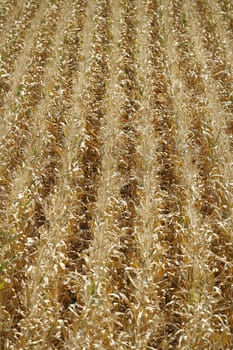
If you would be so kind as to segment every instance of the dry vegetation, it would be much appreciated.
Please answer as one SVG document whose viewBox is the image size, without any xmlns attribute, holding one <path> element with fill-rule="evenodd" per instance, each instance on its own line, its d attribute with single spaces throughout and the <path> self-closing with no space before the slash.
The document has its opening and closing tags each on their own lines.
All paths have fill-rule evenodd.
<svg viewBox="0 0 233 350">
<path fill-rule="evenodd" d="M 233 350 L 233 345 L 233 75 L 233 6 L 231 0 L 27 0 L 0 0 L 0 287 L 0 350 L 58 349 L 111 350 Z"/>
</svg>

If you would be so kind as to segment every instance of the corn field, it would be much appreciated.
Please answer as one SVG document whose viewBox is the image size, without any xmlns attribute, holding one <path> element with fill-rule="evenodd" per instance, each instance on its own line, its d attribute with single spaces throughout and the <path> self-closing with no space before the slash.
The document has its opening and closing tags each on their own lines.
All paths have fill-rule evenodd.
<svg viewBox="0 0 233 350">
<path fill-rule="evenodd" d="M 233 40 L 233 0 L 0 0 L 0 350 L 62 349 L 67 350 L 233 350 Z"/>
</svg>

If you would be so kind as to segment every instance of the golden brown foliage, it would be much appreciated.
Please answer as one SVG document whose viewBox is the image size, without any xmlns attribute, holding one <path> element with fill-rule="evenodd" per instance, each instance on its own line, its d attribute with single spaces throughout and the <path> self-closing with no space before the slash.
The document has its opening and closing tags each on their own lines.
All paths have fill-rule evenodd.
<svg viewBox="0 0 233 350">
<path fill-rule="evenodd" d="M 233 345 L 233 151 L 233 76 L 232 32 L 233 8 L 230 1 L 204 0 L 66 0 L 2 0 L 0 4 L 0 274 L 0 350 L 14 349 L 147 350 L 233 350 Z"/>
</svg>

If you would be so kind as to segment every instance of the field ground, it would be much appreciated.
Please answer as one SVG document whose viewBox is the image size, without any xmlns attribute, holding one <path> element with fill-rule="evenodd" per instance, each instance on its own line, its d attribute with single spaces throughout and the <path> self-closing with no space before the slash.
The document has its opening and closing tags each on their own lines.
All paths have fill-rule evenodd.
<svg viewBox="0 0 233 350">
<path fill-rule="evenodd" d="M 233 350 L 233 86 L 233 4 L 231 0 L 0 0 L 0 277 L 0 350 L 58 349 L 103 350 Z"/>
</svg>

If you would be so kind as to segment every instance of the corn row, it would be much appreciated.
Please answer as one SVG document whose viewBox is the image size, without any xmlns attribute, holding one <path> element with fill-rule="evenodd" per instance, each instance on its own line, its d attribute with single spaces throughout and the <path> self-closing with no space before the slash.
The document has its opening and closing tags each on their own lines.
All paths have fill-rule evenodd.
<svg viewBox="0 0 233 350">
<path fill-rule="evenodd" d="M 133 280 L 134 289 L 132 289 L 134 303 L 131 304 L 132 322 L 135 325 L 132 348 L 141 349 L 151 348 L 157 346 L 161 341 L 162 329 L 161 324 L 164 320 L 163 310 L 160 308 L 163 301 L 162 295 L 159 291 L 162 284 L 163 275 L 165 266 L 164 259 L 166 248 L 165 249 L 159 236 L 162 229 L 161 218 L 163 209 L 162 202 L 164 198 L 164 194 L 160 187 L 159 178 L 159 174 L 160 168 L 158 158 L 158 151 L 161 140 L 160 135 L 156 126 L 160 111 L 157 103 L 157 107 L 155 102 L 158 97 L 157 77 L 161 72 L 161 67 L 154 54 L 158 55 L 159 39 L 158 23 L 154 13 L 159 9 L 154 2 L 143 3 L 139 1 L 137 3 L 137 52 L 135 56 L 137 65 L 137 79 L 139 84 L 140 94 L 139 100 L 140 106 L 138 113 L 137 127 L 138 131 L 138 138 L 135 152 L 137 161 L 135 172 L 138 183 L 137 190 L 139 199 L 135 206 L 134 234 L 134 238 L 138 247 L 138 253 L 128 271 L 129 275 Z"/>
<path fill-rule="evenodd" d="M 43 269 L 38 270 L 38 263 L 42 267 L 46 261 L 45 269 L 48 270 L 48 258 L 47 256 L 48 250 L 53 252 L 59 256 L 59 260 L 63 255 L 64 246 L 61 243 L 61 250 L 56 243 L 57 241 L 59 246 L 59 237 L 55 236 L 57 227 L 54 220 L 54 214 L 63 219 L 66 214 L 62 212 L 58 202 L 53 201 L 58 191 L 61 196 L 61 192 L 65 195 L 67 188 L 67 184 L 61 183 L 48 200 L 49 202 L 42 212 L 42 217 L 33 218 L 40 227 L 44 221 L 52 224 L 46 225 L 39 230 L 39 239 L 34 237 L 29 238 L 31 247 L 39 244 L 38 254 L 34 255 L 32 261 L 27 260 L 25 267 L 26 271 L 26 275 L 30 282 L 26 287 L 23 283 L 22 294 L 22 302 L 26 311 L 23 319 L 20 323 L 20 327 L 21 331 L 17 347 L 27 348 L 33 345 L 44 348 L 47 338 L 58 341 L 60 332 L 61 324 L 59 323 L 55 326 L 51 328 L 50 318 L 51 313 L 47 313 L 44 308 L 45 305 L 48 306 L 50 294 L 48 294 L 47 305 L 42 301 L 41 296 L 37 291 L 39 285 L 42 289 L 43 281 L 46 283 L 47 278 L 50 274 L 45 274 Z M 80 32 L 82 23 L 82 16 L 85 8 L 83 4 L 77 2 L 70 4 L 71 6 L 64 7 L 61 16 L 61 20 L 58 24 L 57 30 L 58 36 L 55 42 L 55 47 L 62 41 L 62 45 L 61 49 L 64 54 L 71 55 L 77 54 L 78 46 L 76 47 L 76 51 L 73 51 L 74 45 L 74 39 L 77 41 L 76 31 Z M 33 176 L 36 180 L 30 189 L 33 195 L 28 204 L 36 204 L 38 212 L 42 209 L 40 196 L 38 192 L 40 192 L 39 174 L 34 173 Z M 37 139 L 36 129 L 38 121 L 35 117 L 34 131 L 32 129 L 32 141 L 37 143 L 36 147 L 43 147 L 43 144 L 40 145 Z M 38 336 L 41 338 L 42 326 L 47 325 L 42 342 L 37 342 Z M 60 81 L 65 81 L 64 77 L 67 70 L 61 69 L 62 63 L 60 63 L 60 68 L 59 73 L 63 75 Z M 53 81 L 59 83 L 58 76 L 52 77 L 47 80 L 48 84 Z M 57 267 L 56 260 L 54 256 L 53 264 L 51 260 L 51 269 L 56 271 Z M 28 153 L 32 153 L 28 159 L 33 158 L 33 154 L 35 150 L 28 149 Z M 61 25 L 65 30 L 62 38 L 60 34 L 61 30 Z M 47 234 L 51 239 L 51 245 L 47 241 Z M 56 313 L 56 304 L 53 303 L 54 310 L 53 315 Z M 36 320 L 34 320 L 35 314 L 35 307 L 37 310 L 37 314 Z M 67 169 L 63 169 L 65 179 Z M 54 213 L 48 207 L 54 207 Z M 59 266 L 65 266 L 62 260 Z M 77 23 L 76 15 L 81 20 Z M 66 18 L 67 24 L 64 24 L 64 18 Z M 38 197 L 35 203 L 35 194 Z M 58 220 L 60 225 L 63 221 Z M 41 117 L 39 113 L 36 118 Z M 47 289 L 45 285 L 44 294 Z M 73 70 L 69 70 L 70 75 Z M 42 222 L 37 222 L 39 218 Z M 33 169 L 36 170 L 34 163 Z M 68 28 L 68 36 L 66 31 Z M 33 336 L 31 334 L 33 328 Z M 58 55 L 57 60 L 60 60 Z M 68 197 L 67 202 L 70 202 Z M 42 295 L 45 299 L 45 294 Z M 59 301 L 59 296 L 56 297 Z M 41 313 L 38 312 L 41 309 Z"/>
<path fill-rule="evenodd" d="M 2 174 L 3 183 L 7 175 L 10 179 L 12 173 L 23 160 L 23 149 L 27 140 L 27 135 L 30 129 L 31 117 L 35 109 L 36 105 L 42 97 L 42 93 L 43 81 L 42 77 L 49 59 L 49 53 L 51 53 L 51 47 L 53 31 L 56 27 L 56 21 L 59 11 L 60 6 L 52 4 L 48 9 L 43 24 L 38 34 L 35 44 L 30 53 L 31 59 L 29 60 L 28 67 L 23 77 L 21 77 L 16 98 L 14 104 L 7 113 L 15 115 L 9 118 L 9 124 L 7 127 L 7 133 L 3 139 L 1 146 L 6 149 L 1 154 L 1 164 L 5 166 Z"/>
<path fill-rule="evenodd" d="M 209 203 L 213 202 L 213 200 L 210 202 L 210 197 L 203 197 L 203 191 L 201 191 L 201 197 L 197 202 L 198 204 L 198 202 L 203 205 L 202 206 L 201 209 L 203 214 L 207 212 L 203 211 L 207 209 L 206 205 L 212 205 Z M 213 273 L 211 260 L 213 259 L 213 254 L 210 250 L 209 252 L 209 262 L 208 263 L 211 275 L 210 276 L 208 283 L 211 281 L 212 285 L 213 285 Z M 206 231 L 210 231 L 209 232 L 208 236 L 212 235 L 213 239 L 216 237 L 216 233 L 212 231 L 214 229 L 207 224 L 205 224 L 204 228 L 205 230 L 205 226 L 206 226 Z M 206 163 L 210 158 L 211 160 L 213 156 L 206 156 L 209 158 L 202 158 L 203 162 L 205 162 L 205 167 L 207 171 Z M 207 122 L 203 124 L 203 131 L 204 129 L 204 128 L 208 127 L 208 133 L 209 133 L 211 129 L 208 126 Z M 209 89 L 208 88 L 205 84 L 203 81 L 203 87 L 204 93 L 208 93 L 205 91 Z M 208 105 L 209 108 L 213 108 L 214 104 L 214 101 Z M 191 335 L 192 333 L 192 331 L 189 332 L 191 338 L 192 336 L 192 340 L 195 344 L 195 338 Z M 227 326 L 226 326 L 224 335 L 225 333 L 226 338 L 229 331 L 227 330 Z M 182 46 L 184 47 L 183 43 L 186 41 L 183 37 L 182 39 Z M 198 90 L 200 91 L 201 86 L 196 84 Z M 205 184 L 205 177 L 203 177 L 204 184 L 205 188 L 207 187 Z M 209 182 L 208 188 L 210 189 L 212 186 Z M 219 105 L 219 112 L 221 115 L 221 108 Z M 225 195 L 223 192 L 223 196 L 226 197 L 227 190 L 226 192 L 225 190 Z M 213 296 L 215 294 L 215 290 L 212 289 Z M 204 139 L 200 139 L 200 141 L 202 142 L 202 146 L 203 144 Z M 202 155 L 206 154 L 205 153 L 204 149 L 202 152 Z M 199 53 L 201 49 L 199 45 L 198 51 Z M 208 96 L 208 99 L 211 99 L 210 93 Z M 192 32 L 195 30 L 193 25 Z M 209 179 L 211 179 L 210 172 L 209 174 Z M 209 305 L 207 299 L 206 301 L 207 305 Z M 193 324 L 196 324 L 196 318 L 194 323 L 193 321 Z M 200 337 L 200 333 L 198 339 L 197 341 L 199 341 Z M 211 249 L 211 245 L 209 245 L 209 249 Z M 199 217 L 196 215 L 194 215 L 194 217 Z M 182 31 L 179 27 L 180 32 L 182 32 Z M 217 96 L 216 92 L 215 91 L 215 96 Z M 208 334 L 206 333 L 208 332 L 204 331 L 205 334 Z M 202 176 L 204 175 L 202 171 Z M 191 85 L 189 80 L 188 84 L 189 83 Z M 211 295 L 208 296 L 211 298 Z M 202 57 L 203 59 L 203 55 L 202 53 Z M 191 166 L 188 168 L 192 168 Z M 207 256 L 208 254 L 206 254 L 206 258 Z M 196 190 L 195 194 L 197 192 Z M 204 244 L 200 245 L 203 246 L 203 245 Z M 185 255 L 188 256 L 188 254 Z M 201 300 L 200 298 L 199 302 Z M 194 83 L 194 78 L 193 81 Z M 195 189 L 195 184 L 194 187 Z M 205 259 L 200 259 L 203 260 Z M 204 293 L 203 295 L 205 296 Z M 182 21 L 184 21 L 183 19 Z M 200 123 L 199 125 L 201 125 Z M 196 208 L 198 208 L 197 206 Z M 211 215 L 213 215 L 212 213 Z M 206 225 L 208 225 L 207 227 Z M 212 275 L 212 279 L 211 277 Z M 213 288 L 212 286 L 211 288 Z M 198 331 L 197 333 L 199 333 Z M 177 19 L 177 16 L 176 17 Z M 190 58 L 189 59 L 190 61 Z M 200 79 L 199 80 L 200 82 Z M 210 204 L 207 204 L 208 203 Z M 203 217 L 204 219 L 204 216 Z M 216 231 L 216 228 L 215 229 Z M 210 285 L 211 287 L 211 284 Z"/>
<path fill-rule="evenodd" d="M 114 55 L 114 60 L 109 61 L 109 79 L 106 84 L 108 93 L 105 97 L 106 113 L 103 117 L 100 130 L 100 136 L 104 141 L 100 148 L 101 158 L 100 175 L 97 193 L 92 227 L 93 233 L 93 238 L 92 243 L 89 249 L 89 254 L 84 254 L 87 270 L 83 293 L 83 309 L 76 323 L 77 333 L 73 340 L 73 344 L 79 344 L 80 348 L 85 349 L 96 346 L 111 348 L 115 343 L 113 330 L 117 319 L 117 315 L 110 312 L 114 291 L 111 281 L 111 269 L 118 254 L 119 240 L 117 226 L 117 220 L 113 220 L 119 208 L 120 186 L 118 182 L 118 161 L 120 122 L 118 117 L 119 111 L 118 104 L 120 100 L 120 89 L 118 81 L 119 69 L 117 64 L 119 60 L 119 50 L 117 47 L 120 39 L 119 26 L 119 10 L 117 4 L 112 4 L 112 13 L 113 19 L 110 35 L 111 37 L 109 53 Z M 79 335 L 80 325 L 87 323 L 88 332 Z M 104 344 L 100 342 L 100 334 L 105 334 Z M 108 277 L 108 283 L 106 284 L 106 277 Z M 99 325 L 95 323 L 99 320 Z M 88 341 L 92 337 L 92 342 Z"/>
<path fill-rule="evenodd" d="M 220 26 L 220 18 L 214 20 L 213 16 L 215 17 L 217 14 L 217 4 L 213 3 L 209 7 L 208 3 L 202 2 L 197 2 L 197 10 L 199 14 L 200 24 L 205 30 L 203 33 L 203 44 L 206 50 L 206 55 L 208 52 L 208 59 L 207 61 L 208 69 L 212 77 L 216 82 L 216 87 L 217 85 L 219 99 L 224 107 L 229 112 L 228 121 L 230 124 L 230 113 L 232 113 L 233 108 L 232 85 L 233 87 L 232 72 L 232 66 L 233 62 L 232 58 L 232 45 L 230 45 L 229 37 L 226 31 L 224 34 L 224 27 Z M 214 64 L 209 62 L 214 61 Z M 212 10 L 216 8 L 214 11 L 214 14 Z"/>
<path fill-rule="evenodd" d="M 8 92 L 4 94 L 2 102 L 1 112 L 3 117 L 1 121 L 1 134 L 0 136 L 2 140 L 6 136 L 11 124 L 10 125 L 11 121 L 14 117 L 14 113 L 12 113 L 16 99 L 19 94 L 20 85 L 20 81 L 25 73 L 26 68 L 27 69 L 30 52 L 34 44 L 37 35 L 40 28 L 42 18 L 43 18 L 46 7 L 46 3 L 47 2 L 43 1 L 38 9 L 37 14 L 33 18 L 29 29 L 25 35 L 24 41 L 28 44 L 23 46 L 17 56 L 11 69 L 11 73 L 9 77 L 9 87 Z M 31 28 L 33 28 L 33 33 L 31 32 Z"/>
<path fill-rule="evenodd" d="M 5 237 L 2 242 L 5 246 L 6 251 L 2 251 L 1 257 L 6 264 L 9 261 L 11 271 L 14 271 L 14 257 L 12 253 L 14 250 L 19 251 L 22 244 L 22 242 L 28 241 L 28 250 L 27 254 L 16 260 L 15 263 L 18 264 L 25 265 L 27 260 L 26 255 L 31 259 L 34 245 L 39 237 L 35 240 L 31 236 L 35 234 L 34 232 L 43 222 L 45 219 L 42 211 L 40 215 L 41 202 L 39 197 L 38 199 L 38 181 L 34 167 L 40 165 L 36 161 L 34 162 L 35 157 L 34 150 L 29 146 L 25 151 L 26 155 L 32 155 L 32 157 L 27 158 L 19 171 L 15 173 L 15 178 L 11 186 L 10 192 L 7 198 L 3 203 L 4 209 L 8 214 L 8 220 L 6 221 L 2 217 L 2 228 L 5 232 Z M 12 275 L 12 281 L 9 280 L 5 287 L 6 292 L 5 296 L 10 297 L 7 293 L 7 285 L 10 286 L 16 284 L 15 292 L 21 287 L 19 283 L 19 276 Z M 29 141 L 33 141 L 33 136 L 37 137 L 35 130 L 37 126 L 35 118 L 31 136 Z M 14 206 L 8 206 L 8 200 L 16 202 Z M 11 308 L 8 304 L 8 310 L 11 314 Z M 33 214 L 35 209 L 37 213 L 35 217 Z M 16 232 L 18 232 L 18 238 L 15 237 Z M 11 274 L 10 270 L 4 272 Z M 21 231 L 21 238 L 19 234 Z M 29 163 L 27 161 L 31 159 Z"/>
<path fill-rule="evenodd" d="M 0 63 L 1 80 L 0 91 L 0 106 L 2 106 L 2 101 L 5 95 L 9 89 L 9 82 L 10 76 L 14 62 L 17 57 L 18 53 L 22 50 L 24 40 L 24 36 L 31 23 L 32 19 L 36 12 L 39 6 L 38 0 L 31 0 L 22 8 L 22 12 L 19 10 L 18 17 L 15 19 L 14 23 L 9 30 L 3 48 L 1 46 Z"/>
<path fill-rule="evenodd" d="M 231 240 L 230 228 L 232 224 L 232 186 L 231 182 L 232 174 L 232 169 L 228 167 L 231 149 L 226 132 L 226 113 L 219 99 L 219 95 L 218 86 L 208 73 L 208 78 L 204 80 L 205 92 L 207 99 L 207 105 L 209 116 L 209 130 L 206 136 L 212 147 L 208 147 L 206 164 L 209 164 L 208 178 L 205 184 L 203 213 L 207 214 L 211 220 L 210 233 L 212 237 L 211 244 L 211 249 L 214 255 L 210 261 L 210 267 L 214 276 L 212 295 L 213 299 L 217 292 L 222 300 L 228 295 L 228 297 L 232 296 L 231 283 L 232 267 L 232 261 L 225 258 L 232 250 L 228 244 Z M 211 341 L 217 344 L 222 344 L 224 338 L 224 346 L 230 348 L 232 345 L 231 335 L 232 319 L 230 313 L 223 311 L 228 309 L 228 304 L 223 307 L 222 302 L 212 304 L 215 308 L 215 312 L 219 312 L 219 317 L 217 320 L 213 315 L 211 319 L 211 324 L 217 330 L 213 336 L 210 336 Z M 199 60 L 202 66 L 202 73 L 204 75 L 208 54 L 205 50 L 200 38 L 200 41 L 194 44 L 195 53 Z M 225 244 L 220 242 L 224 236 Z M 202 31 L 198 27 L 198 22 L 196 22 L 197 30 Z M 224 290 L 221 286 L 224 279 Z M 202 56 L 198 56 L 201 50 Z M 217 141 L 218 147 L 215 146 Z"/>
</svg>

